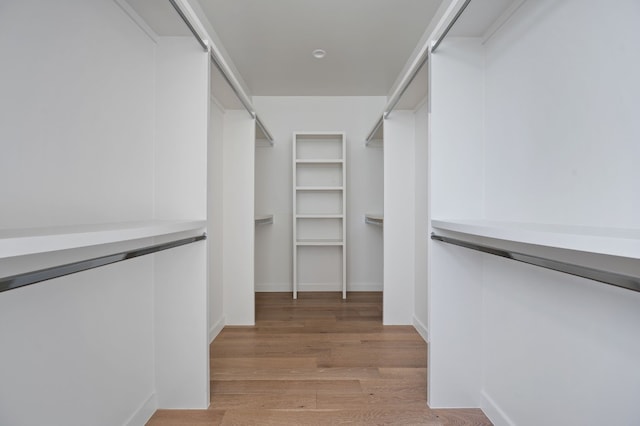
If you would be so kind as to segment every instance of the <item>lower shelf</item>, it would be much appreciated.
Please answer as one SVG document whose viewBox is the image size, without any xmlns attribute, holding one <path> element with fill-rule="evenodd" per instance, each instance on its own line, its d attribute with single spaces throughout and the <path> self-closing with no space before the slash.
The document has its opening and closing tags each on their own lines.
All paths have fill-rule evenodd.
<svg viewBox="0 0 640 426">
<path fill-rule="evenodd" d="M 255 221 L 255 225 L 273 224 L 274 216 L 271 214 L 265 214 L 261 215 L 256 215 L 254 219 Z"/>
<path fill-rule="evenodd" d="M 342 240 L 338 240 L 316 239 L 306 239 L 304 240 L 300 240 L 296 241 L 296 246 L 343 246 L 344 244 Z"/>
</svg>

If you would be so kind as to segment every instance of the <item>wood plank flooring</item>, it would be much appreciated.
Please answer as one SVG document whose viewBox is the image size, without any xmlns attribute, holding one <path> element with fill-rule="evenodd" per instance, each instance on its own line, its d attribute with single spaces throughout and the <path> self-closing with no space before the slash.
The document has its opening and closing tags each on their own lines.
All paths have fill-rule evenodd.
<svg viewBox="0 0 640 426">
<path fill-rule="evenodd" d="M 368 425 L 422 425 L 441 426 L 466 425 L 483 426 L 492 424 L 479 409 L 431 410 L 426 405 L 426 345 L 412 326 L 382 326 L 382 293 L 348 293 L 348 300 L 342 301 L 340 293 L 299 293 L 299 300 L 292 300 L 291 293 L 256 293 L 256 327 L 225 327 L 211 345 L 211 407 L 207 410 L 158 410 L 147 424 L 151 426 L 222 425 L 326 425 L 345 424 Z"/>
</svg>

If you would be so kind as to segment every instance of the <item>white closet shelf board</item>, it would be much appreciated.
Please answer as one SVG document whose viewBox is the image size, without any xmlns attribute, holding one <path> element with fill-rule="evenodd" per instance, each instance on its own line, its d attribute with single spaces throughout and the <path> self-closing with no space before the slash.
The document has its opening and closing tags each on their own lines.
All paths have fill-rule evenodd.
<svg viewBox="0 0 640 426">
<path fill-rule="evenodd" d="M 340 246 L 344 245 L 343 240 L 333 239 L 334 240 L 328 239 L 307 239 L 303 240 L 297 240 L 296 243 L 297 246 Z"/>
<path fill-rule="evenodd" d="M 326 186 L 298 186 L 295 190 L 302 191 L 339 191 L 344 190 L 342 186 L 338 187 Z"/>
<path fill-rule="evenodd" d="M 384 219 L 383 214 L 375 213 L 366 213 L 365 216 L 365 223 L 370 224 L 381 226 L 383 226 Z"/>
<path fill-rule="evenodd" d="M 202 220 L 180 221 L 167 221 L 153 220 L 145 221 L 83 225 L 37 228 L 6 229 L 0 230 L 0 259 L 17 256 L 41 253 L 135 240 L 135 239 L 156 237 L 181 232 L 206 230 L 206 221 Z"/>
<path fill-rule="evenodd" d="M 632 229 L 562 225 L 533 223 L 505 222 L 486 220 L 432 220 L 432 228 L 437 229 L 462 233 L 477 236 L 564 249 L 631 258 L 640 259 L 640 229 Z"/>
<path fill-rule="evenodd" d="M 297 213 L 296 218 L 301 219 L 341 219 L 345 216 L 341 214 L 298 214 Z"/>
<path fill-rule="evenodd" d="M 296 159 L 296 163 L 301 164 L 340 164 L 344 163 L 344 160 L 340 159 Z"/>
<path fill-rule="evenodd" d="M 261 215 L 256 215 L 255 218 L 255 225 L 268 224 L 273 224 L 273 220 L 274 218 L 273 214 L 263 214 Z"/>
</svg>

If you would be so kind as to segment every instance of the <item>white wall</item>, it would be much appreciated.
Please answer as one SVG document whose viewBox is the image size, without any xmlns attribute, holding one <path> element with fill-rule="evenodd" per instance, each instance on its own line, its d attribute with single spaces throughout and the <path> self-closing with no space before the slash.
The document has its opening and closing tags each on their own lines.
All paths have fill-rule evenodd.
<svg viewBox="0 0 640 426">
<path fill-rule="evenodd" d="M 384 124 L 384 243 L 384 264 L 383 325 L 412 324 L 414 311 L 415 263 L 415 216 L 416 212 L 415 201 L 415 168 L 416 164 L 415 155 L 415 117 L 412 111 L 399 110 L 389 115 Z"/>
<path fill-rule="evenodd" d="M 385 97 L 253 97 L 254 106 L 274 137 L 276 145 L 272 148 L 256 148 L 256 213 L 274 213 L 274 224 L 263 226 L 256 230 L 256 291 L 292 291 L 292 135 L 294 131 L 345 131 L 347 143 L 347 291 L 382 291 L 382 235 L 377 227 L 364 224 L 364 214 L 382 210 L 382 152 L 379 148 L 365 148 L 365 139 L 385 103 Z"/>
<path fill-rule="evenodd" d="M 191 37 L 159 37 L 156 49 L 156 106 L 155 181 L 155 219 L 203 219 L 207 217 L 207 136 L 209 116 L 209 57 Z M 209 404 L 208 310 L 207 243 L 200 242 L 155 254 L 154 296 L 154 327 L 156 390 L 159 408 L 207 408 Z"/>
<path fill-rule="evenodd" d="M 206 158 L 207 58 L 201 49 L 194 59 L 206 67 L 196 67 L 187 43 L 176 41 L 174 53 L 187 52 L 186 75 L 176 76 L 187 82 L 183 92 L 170 94 L 174 109 L 192 113 L 189 119 L 171 114 L 170 125 L 191 129 L 180 141 L 186 149 L 170 152 L 174 145 L 166 138 L 156 152 L 156 112 L 162 113 L 162 94 L 156 91 L 162 72 L 157 73 L 156 38 L 147 34 L 112 0 L 56 2 L 36 1 L 4 1 L 0 7 L 0 53 L 3 58 L 0 105 L 0 177 L 5 184 L 0 185 L 0 228 L 34 227 L 145 220 L 161 217 L 204 219 L 206 161 L 192 163 L 193 157 Z M 172 400 L 164 390 L 166 355 L 193 374 L 199 368 L 198 378 L 185 374 L 168 385 L 187 406 L 207 407 L 208 401 L 205 251 L 201 243 L 64 277 L 0 294 L 0 339 L 3 343 L 3 362 L 0 368 L 0 424 L 86 425 L 143 424 L 160 404 Z M 3 268 L 29 264 L 52 263 L 45 255 L 3 261 Z M 70 253 L 51 253 L 51 258 L 83 257 L 104 247 L 92 247 Z M 172 182 L 190 189 L 180 192 L 170 185 L 155 184 L 172 172 L 179 177 Z M 161 350 L 171 332 L 184 337 L 176 346 Z M 180 393 L 185 387 L 192 391 L 193 380 L 202 382 L 194 393 Z M 187 303 L 189 315 L 181 315 L 174 308 Z M 172 164 L 164 155 L 172 156 L 191 155 Z M 109 245 L 115 252 L 134 243 Z M 183 285 L 178 287 L 169 274 L 178 274 Z M 200 105 L 193 105 L 189 95 L 201 96 Z M 153 244 L 147 240 L 134 242 L 141 246 Z M 195 342 L 202 350 L 192 351 Z"/>
<path fill-rule="evenodd" d="M 222 238 L 223 228 L 223 134 L 224 114 L 223 110 L 217 103 L 213 97 L 210 104 L 210 114 L 208 156 L 208 162 L 209 166 L 207 207 L 208 213 L 209 273 L 209 341 L 213 340 L 225 324 L 223 302 L 223 242 Z"/>
<path fill-rule="evenodd" d="M 57 225 L 145 219 L 153 215 L 153 157 L 154 93 L 154 44 L 113 1 L 86 2 L 73 0 L 52 3 L 41 1 L 24 2 L 11 0 L 2 2 L 0 21 L 0 51 L 3 57 L 0 110 L 0 141 L 2 148 L 0 159 L 0 197 L 3 201 L 0 211 L 1 228 Z M 78 26 L 76 22 L 85 22 L 87 26 Z"/>
<path fill-rule="evenodd" d="M 428 189 L 428 105 L 425 101 L 414 113 L 415 127 L 415 182 L 414 186 L 415 196 L 415 236 L 414 311 L 413 324 L 424 339 L 428 342 L 428 311 L 427 266 L 429 233 L 428 222 Z"/>
<path fill-rule="evenodd" d="M 585 5 L 577 0 L 555 2 L 546 0 L 524 5 L 513 21 L 486 45 L 486 118 L 487 150 L 486 201 L 487 217 L 507 220 L 637 228 L 640 224 L 640 195 L 637 190 L 636 158 L 640 158 L 640 122 L 635 118 L 640 92 L 637 76 L 640 72 L 640 51 L 634 47 L 640 33 L 635 23 L 640 16 L 640 6 L 636 0 L 621 0 L 613 8 L 610 2 L 594 0 Z M 545 44 L 544 52 L 534 55 L 529 53 L 541 43 Z"/>
<path fill-rule="evenodd" d="M 155 182 L 155 219 L 189 219 L 206 217 L 207 189 L 207 136 L 209 116 L 209 57 L 192 37 L 159 37 L 156 52 L 157 71 L 156 76 L 156 107 Z"/>
<path fill-rule="evenodd" d="M 513 18 L 483 47 L 471 40 L 447 40 L 430 59 L 432 74 L 432 210 L 434 218 L 483 218 L 495 220 L 638 228 L 640 203 L 632 159 L 638 158 L 640 127 L 634 117 L 638 109 L 640 58 L 638 51 L 640 5 L 633 1 L 609 2 L 551 1 L 525 2 Z M 640 371 L 636 366 L 640 348 L 638 334 L 640 294 L 588 280 L 434 242 L 430 247 L 430 405 L 480 405 L 495 425 L 636 424 L 640 418 L 635 396 L 640 394 Z M 518 251 L 529 250 L 550 258 L 566 257 L 587 265 L 637 263 L 637 259 L 625 259 L 521 245 Z M 479 364 L 468 364 L 468 350 L 481 353 Z M 453 368 L 453 363 L 466 368 L 466 378 Z M 475 133 L 479 138 L 457 138 L 466 132 Z M 478 116 L 483 123 L 475 129 Z"/>
<path fill-rule="evenodd" d="M 483 201 L 483 123 L 482 116 L 483 94 L 483 59 L 479 41 L 471 39 L 445 41 L 429 61 L 431 82 L 430 89 L 431 114 L 430 121 L 430 218 L 451 218 L 482 217 Z M 429 240 L 428 301 L 429 329 L 428 364 L 429 376 L 427 397 L 431 407 L 477 407 L 480 403 L 481 377 L 481 360 L 477 353 L 481 345 L 482 287 L 480 283 L 483 269 L 482 258 L 479 253 Z"/>
<path fill-rule="evenodd" d="M 0 53 L 3 58 L 0 105 L 0 179 L 4 182 L 0 187 L 0 227 L 6 228 L 149 219 L 153 213 L 154 74 L 154 44 L 113 1 L 88 2 L 69 0 L 58 2 L 34 1 L 4 1 L 0 7 Z M 0 388 L 0 424 L 103 425 L 124 424 L 149 403 L 154 391 L 153 300 L 153 257 L 147 257 L 57 279 L 46 283 L 0 294 L 0 339 L 3 349 Z"/>
<path fill-rule="evenodd" d="M 222 245 L 223 251 L 223 306 L 226 323 L 230 325 L 253 325 L 255 321 L 254 276 L 254 205 L 255 123 L 246 111 L 230 111 L 225 112 L 223 127 L 223 195 L 222 201 L 223 217 Z"/>
<path fill-rule="evenodd" d="M 528 1 L 510 23 L 486 46 L 486 215 L 489 219 L 636 228 L 640 228 L 640 201 L 636 161 L 640 156 L 640 125 L 636 118 L 640 96 L 640 53 L 636 47 L 640 36 L 640 4 L 635 1 L 618 1 L 613 8 L 609 1 L 574 2 Z M 547 424 L 637 424 L 640 418 L 636 395 L 640 395 L 640 370 L 636 367 L 640 348 L 637 326 L 640 322 L 640 294 L 549 271 L 488 257 L 485 261 L 483 331 L 484 407 L 496 417 L 495 423 L 524 425 Z M 544 417 L 538 407 L 545 406 Z"/>
</svg>

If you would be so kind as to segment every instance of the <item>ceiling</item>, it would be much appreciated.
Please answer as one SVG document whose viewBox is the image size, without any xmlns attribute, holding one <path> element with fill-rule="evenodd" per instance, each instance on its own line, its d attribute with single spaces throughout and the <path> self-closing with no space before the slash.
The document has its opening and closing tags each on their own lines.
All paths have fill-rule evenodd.
<svg viewBox="0 0 640 426">
<path fill-rule="evenodd" d="M 204 13 L 226 53 L 233 63 L 252 96 L 387 96 L 435 16 L 444 9 L 443 0 L 186 0 Z M 451 30 L 448 36 L 477 37 L 488 39 L 525 0 L 473 0 Z M 125 0 L 159 36 L 193 36 L 168 0 Z M 413 109 L 426 97 L 428 86 L 427 66 L 422 68 L 398 103 L 397 109 Z M 216 68 L 212 67 L 212 91 L 215 87 L 215 97 L 225 108 L 242 109 L 242 104 Z M 318 60 L 312 56 L 312 51 L 319 48 L 326 50 L 326 57 Z"/>
<path fill-rule="evenodd" d="M 253 96 L 285 96 L 289 95 L 332 96 L 386 96 L 390 90 L 443 0 L 199 0 L 199 4 L 209 20 L 226 51 Z M 126 0 L 158 35 L 189 35 L 190 33 L 167 0 Z M 323 49 L 327 53 L 323 59 L 315 59 L 311 54 L 314 49 Z"/>
</svg>

